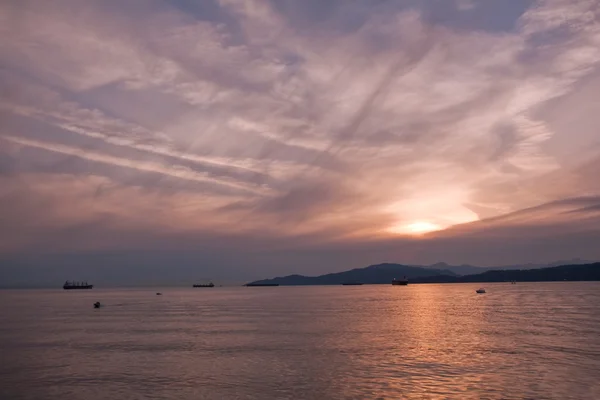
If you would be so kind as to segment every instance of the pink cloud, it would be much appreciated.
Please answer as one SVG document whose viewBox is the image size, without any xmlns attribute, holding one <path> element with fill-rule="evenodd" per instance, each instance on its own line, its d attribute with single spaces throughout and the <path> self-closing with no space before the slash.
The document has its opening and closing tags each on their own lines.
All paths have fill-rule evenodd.
<svg viewBox="0 0 600 400">
<path fill-rule="evenodd" d="M 326 24 L 306 29 L 266 1 L 218 1 L 219 16 L 194 16 L 174 8 L 147 3 L 132 10 L 100 3 L 60 2 L 7 3 L 0 6 L 0 55 L 6 62 L 0 76 L 0 112 L 8 123 L 0 127 L 1 153 L 13 172 L 2 177 L 9 197 L 34 195 L 51 206 L 22 203 L 40 221 L 48 221 L 47 232 L 81 224 L 93 231 L 97 216 L 109 216 L 109 227 L 98 222 L 98 230 L 154 231 L 158 236 L 212 231 L 230 235 L 235 231 L 272 238 L 311 237 L 326 241 L 408 239 L 390 234 L 399 226 L 434 226 L 450 229 L 443 234 L 458 238 L 481 220 L 508 214 L 528 224 L 565 223 L 563 213 L 537 219 L 514 212 L 561 199 L 599 194 L 595 177 L 580 163 L 594 163 L 600 151 L 591 127 L 597 126 L 597 114 L 586 113 L 575 121 L 570 117 L 594 97 L 582 89 L 586 82 L 596 82 L 600 63 L 600 29 L 592 20 L 598 11 L 592 2 L 540 2 L 515 19 L 515 27 L 501 32 L 433 22 L 421 8 L 331 9 L 336 28 Z M 40 170 L 31 155 L 33 151 L 77 161 L 59 169 Z M 41 235 L 33 233 L 31 220 L 21 226 L 13 248 L 34 248 Z M 477 1 L 456 3 L 464 15 L 482 6 Z M 95 196 L 98 187 L 111 186 L 111 195 Z M 175 180 L 190 190 L 165 190 Z M 143 176 L 158 176 L 150 189 Z M 343 20 L 354 14 L 362 16 L 359 23 Z M 555 106 L 569 98 L 569 107 Z"/>
</svg>

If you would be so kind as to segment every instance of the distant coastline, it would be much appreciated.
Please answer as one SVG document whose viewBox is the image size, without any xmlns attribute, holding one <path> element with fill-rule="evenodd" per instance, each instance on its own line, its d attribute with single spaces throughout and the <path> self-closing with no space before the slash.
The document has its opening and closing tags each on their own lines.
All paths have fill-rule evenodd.
<svg viewBox="0 0 600 400">
<path fill-rule="evenodd" d="M 262 286 L 266 285 L 294 286 L 317 285 L 340 285 L 350 282 L 366 284 L 390 284 L 393 279 L 407 278 L 410 284 L 441 283 L 504 282 L 514 281 L 521 282 L 591 281 L 600 281 L 600 262 L 574 259 L 563 264 L 556 262 L 549 264 L 536 264 L 512 265 L 501 267 L 480 267 L 469 265 L 450 265 L 442 262 L 426 266 L 409 265 L 390 263 L 378 264 L 346 271 L 315 276 L 292 275 L 252 281 L 228 280 L 219 281 L 215 286 L 224 287 Z M 191 286 L 194 281 L 180 277 L 175 281 L 170 280 L 146 282 L 142 279 L 135 281 L 130 277 L 125 281 L 111 282 L 102 279 L 101 275 L 97 273 L 93 276 L 95 290 L 118 289 L 144 290 L 154 288 L 183 288 Z M 29 281 L 0 284 L 0 290 L 38 289 L 61 290 L 60 283 L 39 283 Z"/>
<path fill-rule="evenodd" d="M 571 281 L 600 281 L 600 262 L 585 264 L 574 264 L 551 267 L 530 269 L 490 270 L 477 274 L 459 275 L 447 269 L 438 269 L 408 266 L 399 264 L 380 264 L 358 269 L 343 272 L 310 277 L 299 275 L 292 275 L 250 282 L 249 285 L 256 285 L 277 284 L 283 286 L 328 285 L 339 285 L 349 281 L 360 282 L 366 284 L 391 284 L 392 279 L 399 277 L 406 276 L 411 284 L 428 283 L 486 283 L 515 281 L 520 282 L 548 282 Z"/>
</svg>

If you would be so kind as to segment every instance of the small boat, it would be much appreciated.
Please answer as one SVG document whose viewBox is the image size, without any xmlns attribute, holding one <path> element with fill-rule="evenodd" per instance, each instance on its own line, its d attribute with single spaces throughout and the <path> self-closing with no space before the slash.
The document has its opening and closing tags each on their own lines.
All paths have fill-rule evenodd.
<svg viewBox="0 0 600 400">
<path fill-rule="evenodd" d="M 100 308 L 101 305 L 100 302 L 96 302 L 93 304 L 94 308 Z"/>
<path fill-rule="evenodd" d="M 194 284 L 193 287 L 196 288 L 211 288 L 215 286 L 212 282 L 207 283 L 209 284 Z"/>
<path fill-rule="evenodd" d="M 279 286 L 279 284 L 273 283 L 249 283 L 244 285 L 244 286 L 251 287 L 272 287 Z"/>
<path fill-rule="evenodd" d="M 392 285 L 408 285 L 408 280 L 405 275 L 402 279 L 395 279 L 395 277 L 392 281 Z"/>
<path fill-rule="evenodd" d="M 63 288 L 64 290 L 83 289 L 92 289 L 93 285 L 88 284 L 87 281 L 82 282 L 68 281 L 68 280 L 64 283 Z"/>
<path fill-rule="evenodd" d="M 487 293 L 486 292 L 484 288 L 480 288 L 476 290 L 476 293 L 481 294 Z"/>
<path fill-rule="evenodd" d="M 347 286 L 352 286 L 363 285 L 363 283 L 359 282 L 346 282 L 344 283 L 341 284 Z"/>
<path fill-rule="evenodd" d="M 157 291 L 156 295 L 162 295 L 162 293 L 158 292 Z"/>
</svg>

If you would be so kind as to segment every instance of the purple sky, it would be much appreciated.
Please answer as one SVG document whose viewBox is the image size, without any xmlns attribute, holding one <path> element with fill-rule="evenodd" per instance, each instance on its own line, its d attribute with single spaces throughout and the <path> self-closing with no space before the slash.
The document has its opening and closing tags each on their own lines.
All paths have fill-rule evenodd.
<svg viewBox="0 0 600 400">
<path fill-rule="evenodd" d="M 600 0 L 499 1 L 453 0 L 262 0 L 32 1 L 0 1 L 0 279 L 19 281 L 36 274 L 48 281 L 92 277 L 118 282 L 142 276 L 156 280 L 206 278 L 234 281 L 298 272 L 314 274 L 347 269 L 384 261 L 425 264 L 441 261 L 457 264 L 499 265 L 573 258 L 600 259 Z"/>
</svg>

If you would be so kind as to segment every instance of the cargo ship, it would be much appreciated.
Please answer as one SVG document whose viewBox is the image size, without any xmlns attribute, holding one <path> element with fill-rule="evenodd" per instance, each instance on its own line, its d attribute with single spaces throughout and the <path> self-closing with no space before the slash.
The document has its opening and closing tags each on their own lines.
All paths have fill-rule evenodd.
<svg viewBox="0 0 600 400">
<path fill-rule="evenodd" d="M 93 285 L 88 284 L 87 281 L 81 282 L 69 281 L 67 280 L 63 286 L 64 291 L 65 290 L 80 289 L 92 289 Z"/>
<path fill-rule="evenodd" d="M 212 282 L 210 282 L 206 284 L 193 284 L 193 287 L 196 288 L 211 288 L 215 286 Z"/>
<path fill-rule="evenodd" d="M 395 277 L 392 281 L 392 285 L 408 285 L 408 279 L 405 277 L 401 278 L 403 279 L 395 279 Z"/>
<path fill-rule="evenodd" d="M 243 286 L 252 287 L 272 287 L 279 286 L 279 284 L 275 283 L 249 283 Z"/>
</svg>

